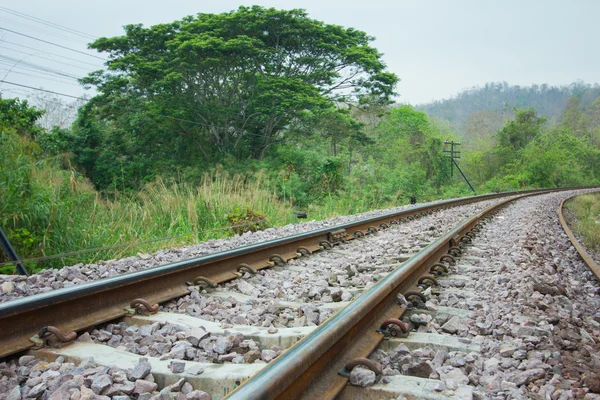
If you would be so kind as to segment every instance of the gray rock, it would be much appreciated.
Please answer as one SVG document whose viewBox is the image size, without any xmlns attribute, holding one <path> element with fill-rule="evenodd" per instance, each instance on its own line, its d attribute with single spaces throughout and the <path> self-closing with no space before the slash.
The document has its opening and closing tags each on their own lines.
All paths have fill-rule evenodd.
<svg viewBox="0 0 600 400">
<path fill-rule="evenodd" d="M 212 400 L 211 396 L 207 393 L 199 390 L 194 390 L 186 394 L 186 399 L 189 400 Z"/>
<path fill-rule="evenodd" d="M 32 398 L 37 398 L 42 395 L 47 388 L 46 383 L 43 382 L 35 386 L 28 392 L 27 397 Z"/>
<path fill-rule="evenodd" d="M 16 385 L 11 391 L 6 394 L 6 400 L 21 400 L 22 396 L 21 395 L 21 389 L 19 385 Z"/>
<path fill-rule="evenodd" d="M 216 341 L 214 345 L 214 351 L 219 354 L 224 354 L 232 347 L 232 343 L 231 342 L 228 338 L 223 336 L 219 336 Z"/>
<path fill-rule="evenodd" d="M 98 340 L 101 342 L 105 342 L 112 338 L 112 333 L 105 330 L 100 330 L 98 334 L 97 339 Z"/>
<path fill-rule="evenodd" d="M 470 382 L 468 376 L 464 374 L 462 370 L 458 368 L 452 368 L 448 370 L 444 370 L 445 366 L 437 370 L 440 375 L 440 380 L 446 382 L 447 387 L 448 385 L 447 380 L 452 380 L 458 385 L 466 385 Z"/>
<path fill-rule="evenodd" d="M 19 358 L 18 362 L 20 366 L 26 366 L 36 360 L 37 359 L 33 356 L 29 355 L 26 355 Z"/>
<path fill-rule="evenodd" d="M 272 360 L 277 357 L 277 352 L 269 349 L 264 349 L 266 350 L 262 350 L 261 355 L 261 359 L 266 362 L 270 362 Z"/>
<path fill-rule="evenodd" d="M 236 281 L 237 289 L 243 294 L 250 296 L 257 296 L 260 292 L 259 290 L 254 287 L 254 286 L 242 279 L 237 279 Z"/>
<path fill-rule="evenodd" d="M 184 378 L 182 378 L 173 384 L 169 386 L 170 391 L 173 392 L 180 392 L 184 384 L 186 383 Z"/>
<path fill-rule="evenodd" d="M 171 361 L 169 364 L 169 369 L 174 373 L 180 373 L 184 372 L 186 364 L 184 362 L 180 361 Z"/>
<path fill-rule="evenodd" d="M 0 290 L 5 294 L 11 294 L 14 290 L 14 284 L 11 282 L 5 282 L 0 285 Z"/>
<path fill-rule="evenodd" d="M 147 358 L 140 358 L 138 364 L 132 369 L 128 371 L 127 375 L 129 380 L 136 380 L 145 378 L 151 371 L 151 366 Z"/>
<path fill-rule="evenodd" d="M 424 378 L 429 378 L 430 374 L 434 371 L 429 361 L 422 361 L 420 362 L 409 365 L 407 371 L 408 375 L 413 376 Z"/>
<path fill-rule="evenodd" d="M 82 361 L 79 365 L 80 368 L 87 369 L 96 368 L 97 366 L 93 357 L 92 357 L 82 360 Z"/>
<path fill-rule="evenodd" d="M 172 398 L 170 387 L 166 387 L 159 391 L 158 399 L 156 400 L 172 400 L 173 396 Z M 152 397 L 155 398 L 157 397 Z"/>
<path fill-rule="evenodd" d="M 151 393 L 156 390 L 158 386 L 156 383 L 147 381 L 142 379 L 138 379 L 135 383 L 133 394 L 137 394 L 139 395 L 145 393 Z"/>
<path fill-rule="evenodd" d="M 513 376 L 510 381 L 514 383 L 518 386 L 526 384 L 542 378 L 546 375 L 545 370 L 540 368 L 535 368 L 537 369 L 532 369 L 520 372 Z"/>
<path fill-rule="evenodd" d="M 90 332 L 84 332 L 84 333 L 78 336 L 76 340 L 76 341 L 86 343 L 92 343 L 93 341 L 89 333 Z"/>
<path fill-rule="evenodd" d="M 449 357 L 449 355 L 447 351 L 443 350 L 438 350 L 432 361 L 432 364 L 437 368 L 441 367 L 444 363 Z"/>
<path fill-rule="evenodd" d="M 94 377 L 91 386 L 92 391 L 96 394 L 100 394 L 107 388 L 113 384 L 113 382 L 111 376 L 107 374 L 99 374 L 95 376 Z"/>
<path fill-rule="evenodd" d="M 403 343 L 402 343 L 398 345 L 394 351 L 394 352 L 399 354 L 400 355 L 406 355 L 411 353 L 407 346 Z"/>
<path fill-rule="evenodd" d="M 501 347 L 499 353 L 502 357 L 511 357 L 514 353 L 516 350 L 516 348 L 511 346 L 503 346 L 505 347 Z"/>
<path fill-rule="evenodd" d="M 135 384 L 133 382 L 128 381 L 118 384 L 116 384 L 113 386 L 121 392 L 128 395 L 132 394 L 135 388 Z"/>
<path fill-rule="evenodd" d="M 454 367 L 462 367 L 466 365 L 466 362 L 465 358 L 461 357 L 451 357 L 449 360 L 449 364 L 453 366 Z"/>
<path fill-rule="evenodd" d="M 194 346 L 198 346 L 198 343 L 203 339 L 209 336 L 210 334 L 203 329 L 201 328 L 192 328 L 186 335 L 186 340 L 188 340 Z"/>
<path fill-rule="evenodd" d="M 409 319 L 412 322 L 416 325 L 425 325 L 429 324 L 432 320 L 434 318 L 430 315 L 426 314 L 412 314 Z"/>
<path fill-rule="evenodd" d="M 443 325 L 442 325 L 441 329 L 445 332 L 453 334 L 457 332 L 461 325 L 462 325 L 458 316 L 454 316 L 449 320 Z"/>
<path fill-rule="evenodd" d="M 193 375 L 199 375 L 203 373 L 204 372 L 204 368 L 201 365 L 197 364 L 193 364 L 187 368 L 187 373 Z"/>
<path fill-rule="evenodd" d="M 375 384 L 377 376 L 374 371 L 358 366 L 353 368 L 350 375 L 350 383 L 356 386 L 366 387 Z"/>
</svg>

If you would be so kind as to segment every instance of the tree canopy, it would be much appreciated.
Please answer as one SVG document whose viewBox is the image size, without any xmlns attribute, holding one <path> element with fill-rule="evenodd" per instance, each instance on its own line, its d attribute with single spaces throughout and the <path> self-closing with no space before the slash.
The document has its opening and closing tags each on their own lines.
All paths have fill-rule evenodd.
<svg viewBox="0 0 600 400">
<path fill-rule="evenodd" d="M 78 126 L 90 126 L 89 118 L 108 125 L 121 144 L 120 156 L 127 158 L 144 154 L 160 164 L 156 156 L 168 152 L 180 159 L 214 162 L 227 155 L 240 159 L 261 158 L 289 125 L 309 115 L 323 113 L 339 104 L 387 103 L 394 92 L 397 77 L 387 71 L 380 52 L 370 45 L 373 38 L 356 29 L 327 24 L 309 18 L 304 10 L 282 10 L 252 6 L 221 14 L 200 14 L 170 23 L 145 28 L 141 25 L 126 25 L 124 36 L 98 39 L 90 47 L 109 54 L 108 71 L 91 73 L 82 83 L 96 87 L 100 93 L 86 106 L 90 112 L 79 119 Z"/>
<path fill-rule="evenodd" d="M 40 110 L 34 107 L 31 107 L 26 100 L 21 100 L 17 98 L 9 99 L 2 99 L 0 94 L 0 129 L 5 128 L 9 128 L 13 129 L 20 134 L 26 134 L 34 136 L 39 132 L 39 128 L 36 123 L 44 114 L 44 110 Z"/>
</svg>

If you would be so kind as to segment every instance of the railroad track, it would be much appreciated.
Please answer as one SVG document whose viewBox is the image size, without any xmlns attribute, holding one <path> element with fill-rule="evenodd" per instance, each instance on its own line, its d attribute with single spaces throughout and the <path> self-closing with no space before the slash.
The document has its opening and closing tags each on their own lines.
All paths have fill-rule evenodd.
<svg viewBox="0 0 600 400">
<path fill-rule="evenodd" d="M 399 292 L 408 302 L 422 307 L 428 301 L 422 291 L 431 292 L 474 236 L 489 216 L 515 200 L 542 193 L 538 190 L 476 197 L 444 202 L 297 235 L 142 271 L 0 303 L 0 355 L 4 357 L 29 350 L 37 357 L 51 361 L 59 357 L 69 361 L 80 361 L 91 356 L 98 365 L 133 367 L 132 371 L 142 371 L 137 379 L 145 378 L 151 369 L 150 385 L 145 388 L 131 388 L 130 395 L 145 396 L 144 389 L 169 389 L 176 393 L 183 389 L 182 377 L 217 398 L 227 394 L 229 399 L 298 398 L 351 398 L 358 395 L 346 384 L 354 366 L 365 365 L 381 376 L 381 364 L 364 359 L 382 345 L 415 344 L 415 333 L 402 340 L 412 326 L 399 319 L 413 312 L 397 301 Z M 263 320 L 255 321 L 266 326 L 244 326 L 199 319 L 186 314 L 202 313 L 193 307 L 201 294 L 214 294 L 223 300 L 219 304 L 237 302 L 241 307 L 250 300 L 252 293 L 224 291 L 218 285 L 231 289 L 249 277 L 266 268 L 286 276 L 284 265 L 331 254 L 341 257 L 348 255 L 338 249 L 366 238 L 365 243 L 395 225 L 401 227 L 434 213 L 450 214 L 460 206 L 483 201 L 495 203 L 457 224 L 450 230 L 427 236 L 413 247 L 424 248 L 407 260 L 402 259 L 390 266 L 373 263 L 380 279 L 376 282 L 362 281 L 367 285 L 359 290 L 313 292 L 313 297 L 326 298 L 329 312 L 338 311 L 330 317 L 322 311 L 318 318 L 315 311 L 292 301 L 279 302 L 273 307 L 285 310 L 301 309 L 303 321 L 310 316 L 316 325 L 275 328 Z M 152 335 L 159 330 L 181 341 L 186 340 L 197 347 L 200 341 L 220 358 L 210 361 L 186 345 L 165 353 L 157 349 L 140 349 L 156 345 L 157 338 Z M 446 348 L 477 349 L 477 343 L 455 341 L 439 345 Z M 150 340 L 125 342 L 127 328 L 133 336 L 144 330 Z M 131 385 L 110 379 L 110 385 L 100 388 L 99 394 Z M 57 349 L 51 346 L 58 341 L 71 342 L 81 330 L 88 330 L 76 342 Z M 422 387 L 412 392 L 403 388 L 400 392 L 417 398 L 432 388 Z M 160 302 L 165 310 L 189 309 L 187 313 L 156 313 Z M 376 398 L 389 398 L 390 393 L 371 391 Z M 138 362 L 139 355 L 156 354 L 148 361 Z M 366 270 L 360 277 L 372 275 L 374 270 Z M 356 274 L 356 269 L 349 269 L 348 275 Z M 397 379 L 391 376 L 391 389 Z M 103 323 L 102 329 L 89 330 Z M 220 346 L 222 351 L 212 351 Z"/>
</svg>

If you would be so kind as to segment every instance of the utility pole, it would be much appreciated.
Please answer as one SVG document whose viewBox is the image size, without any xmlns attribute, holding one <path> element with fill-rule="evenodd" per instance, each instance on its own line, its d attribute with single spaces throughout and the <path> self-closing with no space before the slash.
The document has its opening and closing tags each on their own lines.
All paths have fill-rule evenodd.
<svg viewBox="0 0 600 400">
<path fill-rule="evenodd" d="M 450 145 L 450 150 L 444 149 L 443 151 L 450 160 L 451 174 L 451 179 L 453 179 L 453 171 L 455 166 L 460 173 L 463 178 L 466 182 L 471 190 L 475 193 L 474 189 L 463 172 L 455 160 L 460 158 L 460 150 L 455 150 L 455 146 L 457 148 L 462 144 L 459 142 L 445 140 L 444 143 L 446 145 Z"/>
<path fill-rule="evenodd" d="M 444 149 L 443 151 L 444 153 L 448 153 L 447 156 L 450 160 L 451 174 L 451 178 L 453 178 L 453 173 L 454 165 L 456 164 L 454 160 L 458 158 L 460 158 L 460 152 L 459 150 L 455 150 L 455 146 L 457 148 L 462 144 L 459 142 L 457 142 L 445 140 L 444 143 L 446 145 L 450 145 L 450 150 Z"/>
</svg>

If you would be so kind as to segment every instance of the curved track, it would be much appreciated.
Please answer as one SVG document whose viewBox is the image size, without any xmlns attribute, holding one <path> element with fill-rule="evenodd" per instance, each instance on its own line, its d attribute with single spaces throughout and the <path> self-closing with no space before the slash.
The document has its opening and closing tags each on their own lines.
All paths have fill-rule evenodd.
<svg viewBox="0 0 600 400">
<path fill-rule="evenodd" d="M 596 262 L 589 254 L 584 247 L 574 235 L 567 223 L 565 217 L 563 213 L 563 208 L 565 203 L 571 199 L 578 196 L 576 195 L 566 199 L 562 201 L 558 209 L 558 214 L 560 223 L 564 231 L 569 238 L 572 244 L 575 248 L 585 263 L 600 281 L 600 266 Z"/>
<path fill-rule="evenodd" d="M 262 269 L 285 264 L 291 260 L 329 249 L 361 237 L 373 235 L 394 225 L 427 215 L 437 210 L 487 200 L 509 197 L 463 221 L 378 281 L 356 299 L 306 335 L 298 342 L 243 383 L 237 381 L 222 390 L 224 395 L 237 386 L 227 399 L 252 399 L 335 398 L 345 389 L 351 369 L 360 364 L 386 339 L 404 334 L 407 329 L 400 319 L 406 310 L 398 301 L 398 296 L 417 303 L 424 298 L 421 292 L 431 287 L 460 253 L 463 244 L 468 244 L 487 218 L 511 202 L 526 197 L 568 188 L 494 194 L 441 202 L 269 241 L 106 279 L 82 284 L 45 293 L 0 303 L 0 358 L 21 352 L 44 342 L 47 334 L 57 333 L 54 327 L 65 333 L 64 341 L 72 340 L 75 332 L 124 317 L 135 319 L 136 312 L 155 312 L 160 304 L 189 294 L 191 286 L 210 287 L 240 277 L 245 273 L 253 274 Z M 370 368 L 377 369 L 377 363 L 367 363 Z M 567 230 L 559 208 L 562 224 Z M 598 276 L 597 264 L 594 273 Z"/>
</svg>

